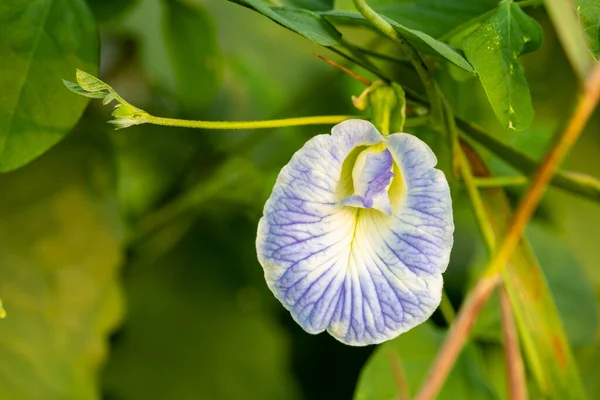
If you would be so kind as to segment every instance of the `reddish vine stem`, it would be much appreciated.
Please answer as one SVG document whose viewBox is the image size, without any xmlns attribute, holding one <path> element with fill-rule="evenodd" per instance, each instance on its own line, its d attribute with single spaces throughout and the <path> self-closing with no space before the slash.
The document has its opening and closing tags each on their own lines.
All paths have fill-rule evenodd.
<svg viewBox="0 0 600 400">
<path fill-rule="evenodd" d="M 505 350 L 506 361 L 507 383 L 510 400 L 527 400 L 527 393 L 523 363 L 519 347 L 519 341 L 514 318 L 509 298 L 505 288 L 502 285 L 499 289 L 502 321 L 502 327 Z"/>
<path fill-rule="evenodd" d="M 448 332 L 443 346 L 437 356 L 428 374 L 420 391 L 414 399 L 419 400 L 434 399 L 437 395 L 454 364 L 468 337 L 477 316 L 493 292 L 494 288 L 502 281 L 499 275 L 486 277 L 479 281 L 477 285 L 470 293 L 465 301 L 463 306 L 454 323 L 450 328 Z"/>
</svg>

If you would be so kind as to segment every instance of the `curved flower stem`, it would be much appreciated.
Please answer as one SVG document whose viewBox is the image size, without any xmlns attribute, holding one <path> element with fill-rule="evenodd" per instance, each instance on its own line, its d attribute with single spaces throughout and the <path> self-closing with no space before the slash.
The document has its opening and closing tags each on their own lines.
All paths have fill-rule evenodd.
<svg viewBox="0 0 600 400">
<path fill-rule="evenodd" d="M 505 288 L 501 287 L 499 290 L 500 298 L 502 326 L 506 359 L 507 384 L 509 395 L 509 399 L 514 400 L 527 400 L 527 392 L 523 362 L 519 347 L 519 341 L 514 317 L 509 298 Z"/>
<path fill-rule="evenodd" d="M 431 113 L 433 117 L 434 123 L 441 124 L 443 120 L 442 107 L 442 98 L 431 74 L 428 68 L 418 53 L 410 43 L 395 30 L 391 24 L 390 24 L 370 7 L 365 0 L 353 0 L 354 4 L 357 9 L 373 26 L 399 46 L 402 51 L 413 65 L 424 85 L 428 95 L 431 106 Z"/>
<path fill-rule="evenodd" d="M 192 128 L 222 130 L 254 129 L 286 127 L 308 125 L 321 125 L 336 124 L 349 119 L 365 119 L 365 116 L 334 115 L 330 116 L 316 116 L 269 120 L 249 121 L 200 121 L 158 117 L 149 115 L 144 118 L 145 122 L 157 125 Z"/>
</svg>

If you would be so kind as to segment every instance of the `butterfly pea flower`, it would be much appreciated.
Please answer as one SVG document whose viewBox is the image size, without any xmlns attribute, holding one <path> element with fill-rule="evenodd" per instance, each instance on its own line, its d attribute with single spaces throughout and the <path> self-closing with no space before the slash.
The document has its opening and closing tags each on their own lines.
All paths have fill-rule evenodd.
<svg viewBox="0 0 600 400">
<path fill-rule="evenodd" d="M 257 252 L 268 286 L 296 321 L 308 332 L 314 334 L 326 331 L 345 344 L 359 346 L 380 343 L 393 338 L 428 319 L 441 302 L 442 274 L 448 266 L 454 229 L 449 186 L 443 173 L 435 168 L 437 161 L 431 149 L 417 137 L 404 133 L 382 136 L 370 122 L 350 119 L 335 126 L 330 134 L 319 135 L 309 140 L 280 172 L 258 227 Z"/>
</svg>

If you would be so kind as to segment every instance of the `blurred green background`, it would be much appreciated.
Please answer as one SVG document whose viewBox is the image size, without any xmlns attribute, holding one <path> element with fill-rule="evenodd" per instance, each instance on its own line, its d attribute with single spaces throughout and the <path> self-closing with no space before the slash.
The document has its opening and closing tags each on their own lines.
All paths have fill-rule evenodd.
<svg viewBox="0 0 600 400">
<path fill-rule="evenodd" d="M 254 131 L 204 131 L 140 125 L 116 132 L 107 123 L 109 109 L 92 101 L 78 123 L 65 139 L 35 161 L 15 171 L 0 174 L 0 294 L 9 316 L 0 322 L 0 400 L 52 399 L 159 400 L 171 399 L 352 399 L 361 371 L 375 347 L 346 347 L 326 334 L 312 336 L 300 329 L 267 289 L 254 250 L 256 226 L 278 172 L 311 135 L 328 132 L 329 127 L 302 127 Z M 359 83 L 310 54 L 311 50 L 342 63 L 347 61 L 252 11 L 223 0 L 87 0 L 100 30 L 100 77 L 133 104 L 155 115 L 208 120 L 268 119 L 310 115 L 355 114 L 349 97 L 364 90 Z M 600 293 L 600 204 L 551 188 L 527 233 L 552 291 L 590 399 L 600 398 L 600 335 L 598 324 Z M 519 132 L 505 131 L 498 123 L 477 79 L 467 79 L 443 61 L 436 65 L 436 78 L 458 114 L 481 125 L 504 141 L 537 158 L 544 153 L 558 128 L 563 125 L 576 98 L 578 84 L 543 8 L 527 10 L 544 26 L 545 41 L 541 50 L 522 58 L 537 114 L 531 129 Z M 506 398 L 497 301 L 487 307 L 476 326 L 473 344 L 466 350 L 441 399 Z M 457 229 L 451 263 L 445 275 L 446 289 L 457 308 L 485 262 L 485 254 L 464 189 L 452 181 Z M 429 322 L 395 343 L 411 382 L 419 382 L 438 348 L 444 321 L 437 312 Z M 564 167 L 600 177 L 600 115 L 597 110 Z M 389 399 L 381 374 L 365 368 L 362 379 L 370 380 L 356 398 Z M 406 130 L 420 136 L 434 148 L 448 177 L 448 153 L 444 141 L 425 128 Z M 374 35 L 358 28 L 347 28 L 344 35 L 365 46 L 373 43 Z M 485 152 L 492 169 L 499 174 L 516 174 L 508 165 Z M 386 62 L 381 67 L 416 85 L 416 79 Z M 393 46 L 377 41 L 379 51 L 394 54 Z M 377 79 L 365 70 L 352 66 L 361 76 Z M 509 193 L 515 202 L 521 190 L 512 188 Z M 52 90 L 66 91 L 59 79 Z M 64 105 L 58 102 L 50 106 L 59 113 Z M 373 357 L 371 364 L 386 363 Z"/>
</svg>

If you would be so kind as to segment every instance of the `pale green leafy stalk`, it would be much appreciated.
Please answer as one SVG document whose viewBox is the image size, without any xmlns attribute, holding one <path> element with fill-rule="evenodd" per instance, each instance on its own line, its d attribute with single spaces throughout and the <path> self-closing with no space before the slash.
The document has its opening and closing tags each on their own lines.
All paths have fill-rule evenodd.
<svg viewBox="0 0 600 400">
<path fill-rule="evenodd" d="M 68 81 L 63 80 L 66 87 L 72 91 L 80 95 L 92 98 L 102 99 L 104 105 L 108 104 L 114 100 L 118 101 L 112 114 L 115 118 L 108 122 L 116 126 L 116 129 L 120 129 L 149 122 L 149 114 L 144 111 L 133 106 L 126 101 L 113 90 L 109 85 L 92 75 L 78 69 L 76 72 L 76 77 L 77 83 L 73 83 Z"/>
<path fill-rule="evenodd" d="M 0 98 L 0 171 L 7 171 L 20 167 L 48 150 L 68 133 L 80 117 L 87 103 L 85 99 L 72 96 L 60 88 L 60 79 L 70 74 L 76 68 L 84 68 L 95 73 L 98 60 L 98 37 L 94 20 L 84 0 L 41 0 L 37 1 L 3 0 L 0 7 L 0 87 L 2 91 Z"/>
<path fill-rule="evenodd" d="M 146 123 L 158 125 L 205 129 L 252 129 L 285 127 L 305 125 L 322 125 L 335 124 L 351 118 L 363 118 L 359 116 L 338 115 L 328 116 L 300 117 L 283 119 L 251 121 L 209 121 L 177 119 L 154 116 L 130 104 L 121 97 L 107 84 L 95 77 L 77 69 L 77 84 L 67 81 L 63 81 L 67 88 L 77 94 L 94 98 L 103 98 L 103 104 L 108 104 L 114 100 L 118 101 L 112 114 L 115 118 L 108 122 L 116 126 L 116 130 Z"/>
<path fill-rule="evenodd" d="M 373 354 L 361 372 L 355 393 L 354 400 L 368 400 L 397 399 L 400 391 L 398 385 L 403 384 L 408 386 L 408 392 L 413 396 L 420 386 L 443 341 L 445 335 L 444 331 L 434 327 L 431 323 L 424 323 L 394 339 L 379 346 Z M 468 345 L 459 358 L 437 399 L 442 400 L 465 399 L 497 399 L 482 372 L 482 366 L 477 351 L 472 345 Z M 407 382 L 399 383 L 394 371 L 403 368 Z"/>
<path fill-rule="evenodd" d="M 111 146 L 105 138 L 86 131 L 82 136 L 75 135 L 44 156 L 20 170 L 0 177 L 0 291 L 11 315 L 0 323 L 0 399 L 5 400 L 99 400 L 97 373 L 106 356 L 108 335 L 122 316 L 122 306 L 119 280 L 119 268 L 122 262 L 122 231 L 115 199 L 113 173 L 111 167 Z"/>
<path fill-rule="evenodd" d="M 497 117 L 504 127 L 508 129 L 521 130 L 528 128 L 533 121 L 534 113 L 529 88 L 523 71 L 518 62 L 518 58 L 522 54 L 537 50 L 542 44 L 542 30 L 540 25 L 510 0 L 504 0 L 499 5 L 495 13 L 478 28 L 463 40 L 463 49 L 468 60 L 472 64 L 479 76 L 491 105 Z"/>
</svg>

